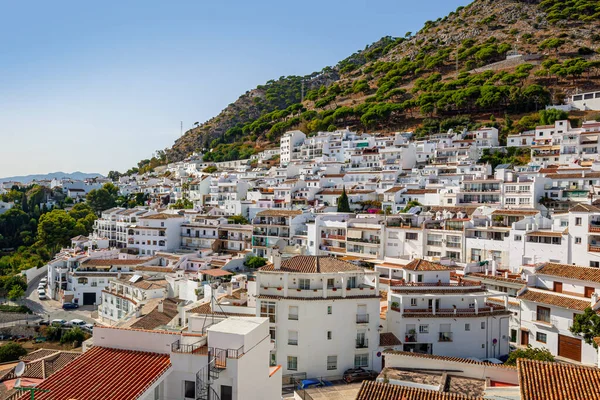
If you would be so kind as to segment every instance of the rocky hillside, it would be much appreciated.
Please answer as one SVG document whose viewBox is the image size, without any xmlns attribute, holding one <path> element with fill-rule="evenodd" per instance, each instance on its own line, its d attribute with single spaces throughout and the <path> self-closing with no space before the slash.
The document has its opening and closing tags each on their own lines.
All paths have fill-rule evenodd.
<svg viewBox="0 0 600 400">
<path fill-rule="evenodd" d="M 291 76 L 269 82 L 245 93 L 217 116 L 185 133 L 167 152 L 169 160 L 180 160 L 194 151 L 212 149 L 205 156 L 206 160 L 221 161 L 246 157 L 277 142 L 282 133 L 290 129 L 299 129 L 307 133 L 349 126 L 360 131 L 391 131 L 412 129 L 422 136 L 440 129 L 456 128 L 491 123 L 498 125 L 504 134 L 533 126 L 540 120 L 535 112 L 548 104 L 562 102 L 565 96 L 575 91 L 600 87 L 600 58 L 597 52 L 600 47 L 600 2 L 593 0 L 476 0 L 471 4 L 435 21 L 427 21 L 418 33 L 407 32 L 402 38 L 386 37 L 330 67 L 303 77 Z M 301 100 L 303 84 L 305 95 Z"/>
</svg>

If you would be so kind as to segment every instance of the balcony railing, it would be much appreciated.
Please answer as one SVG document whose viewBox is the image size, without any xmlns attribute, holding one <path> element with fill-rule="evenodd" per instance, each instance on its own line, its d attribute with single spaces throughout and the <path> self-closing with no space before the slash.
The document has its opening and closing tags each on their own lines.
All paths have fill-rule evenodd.
<svg viewBox="0 0 600 400">
<path fill-rule="evenodd" d="M 452 340 L 452 332 L 439 332 L 438 341 L 441 342 L 451 342 Z"/>
<path fill-rule="evenodd" d="M 364 338 L 365 339 L 361 339 L 363 338 L 359 339 L 357 337 L 356 342 L 356 348 L 368 348 L 368 339 Z"/>
<path fill-rule="evenodd" d="M 418 337 L 416 333 L 406 333 L 405 336 L 405 343 L 414 343 L 418 342 Z"/>
<path fill-rule="evenodd" d="M 591 252 L 600 252 L 600 246 L 588 245 L 588 251 Z"/>
<path fill-rule="evenodd" d="M 297 346 L 298 344 L 298 340 L 296 339 L 288 339 L 288 345 L 290 345 Z"/>
<path fill-rule="evenodd" d="M 369 322 L 369 314 L 357 314 L 356 317 L 356 323 L 360 324 Z"/>
<path fill-rule="evenodd" d="M 288 320 L 295 320 L 297 321 L 298 319 L 298 315 L 296 314 L 289 314 L 288 316 Z"/>
<path fill-rule="evenodd" d="M 600 225 L 590 224 L 589 227 L 589 232 L 591 232 L 600 233 Z"/>
<path fill-rule="evenodd" d="M 357 242 L 369 244 L 380 244 L 380 240 L 381 239 L 372 237 L 373 238 L 349 238 L 346 240 L 353 242 Z"/>
</svg>

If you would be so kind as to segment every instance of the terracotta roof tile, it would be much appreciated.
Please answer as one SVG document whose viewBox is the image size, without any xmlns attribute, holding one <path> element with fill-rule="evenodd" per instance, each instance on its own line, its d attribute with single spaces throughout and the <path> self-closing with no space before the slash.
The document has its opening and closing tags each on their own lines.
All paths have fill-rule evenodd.
<svg viewBox="0 0 600 400">
<path fill-rule="evenodd" d="M 401 342 L 393 333 L 389 332 L 384 332 L 386 333 L 380 333 L 380 337 L 379 344 L 380 347 L 385 347 L 401 345 L 402 344 Z"/>
<path fill-rule="evenodd" d="M 157 378 L 161 376 L 171 365 L 169 355 L 98 347 L 94 347 L 38 385 L 37 388 L 49 390 L 49 392 L 38 392 L 35 396 L 37 400 L 67 400 L 71 399 L 102 400 L 108 399 L 115 400 L 133 400 L 139 398 Z M 18 399 L 25 400 L 29 398 L 29 394 L 25 394 Z M 128 377 L 134 377 L 134 379 L 125 379 Z"/>
<path fill-rule="evenodd" d="M 354 271 L 363 271 L 363 269 L 351 263 L 329 256 L 296 256 L 282 261 L 280 270 L 275 270 L 272 263 L 260 268 L 260 272 L 285 272 L 308 273 L 330 273 Z"/>
<path fill-rule="evenodd" d="M 302 211 L 298 210 L 288 210 L 270 209 L 266 209 L 268 210 L 261 211 L 256 214 L 258 216 L 265 216 L 284 217 L 288 216 L 292 217 L 297 216 L 302 214 Z"/>
<path fill-rule="evenodd" d="M 83 266 L 104 266 L 109 267 L 115 265 L 122 265 L 133 266 L 142 264 L 152 259 L 153 258 L 143 258 L 141 259 L 91 259 L 87 260 L 82 263 Z"/>
<path fill-rule="evenodd" d="M 492 215 L 515 216 L 533 216 L 539 214 L 539 210 L 495 210 L 492 213 Z"/>
<path fill-rule="evenodd" d="M 569 209 L 569 212 L 583 212 L 587 213 L 594 212 L 600 212 L 600 208 L 599 208 L 594 205 L 584 204 L 579 204 Z"/>
<path fill-rule="evenodd" d="M 502 364 L 494 364 L 475 360 L 466 358 L 444 356 L 428 354 L 411 352 L 400 351 L 392 350 L 386 350 L 383 354 L 405 356 L 409 357 L 424 358 L 428 359 L 446 361 L 467 364 L 479 365 L 484 366 L 492 366 L 500 368 L 515 369 L 516 367 L 508 365 Z"/>
<path fill-rule="evenodd" d="M 518 359 L 517 363 L 521 400 L 583 400 L 600 399 L 600 369 L 593 367 L 586 367 L 569 364 L 522 359 Z"/>
<path fill-rule="evenodd" d="M 444 265 L 417 258 L 416 258 L 407 264 L 403 266 L 398 266 L 401 268 L 406 270 L 417 271 L 448 271 L 452 269 Z"/>
<path fill-rule="evenodd" d="M 600 283 L 600 269 L 592 267 L 578 266 L 566 264 L 546 263 L 536 269 L 536 272 L 540 274 L 566 278 Z"/>
<path fill-rule="evenodd" d="M 473 397 L 452 393 L 448 393 L 437 391 L 390 384 L 381 382 L 363 381 L 363 382 L 355 400 L 443 400 L 466 400 L 481 399 Z"/>
<path fill-rule="evenodd" d="M 138 329 L 153 330 L 160 326 L 169 324 L 178 314 L 177 306 L 180 301 L 173 299 L 165 299 L 163 302 L 163 312 L 158 311 L 158 306 L 148 314 L 142 317 L 132 324 L 130 328 Z"/>
<path fill-rule="evenodd" d="M 405 195 L 410 195 L 429 194 L 434 194 L 438 192 L 437 189 L 408 189 L 402 194 Z"/>
<path fill-rule="evenodd" d="M 568 309 L 583 311 L 592 304 L 587 300 L 581 300 L 569 297 L 565 295 L 548 292 L 527 288 L 524 293 L 520 294 L 517 298 L 523 300 L 555 306 Z"/>
</svg>

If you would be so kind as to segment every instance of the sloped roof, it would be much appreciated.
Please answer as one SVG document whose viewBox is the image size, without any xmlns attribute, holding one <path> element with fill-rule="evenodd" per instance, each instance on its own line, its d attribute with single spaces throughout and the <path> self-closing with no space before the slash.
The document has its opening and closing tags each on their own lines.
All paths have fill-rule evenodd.
<svg viewBox="0 0 600 400">
<path fill-rule="evenodd" d="M 428 261 L 422 259 L 416 258 L 411 261 L 406 265 L 399 267 L 406 270 L 419 271 L 447 271 L 452 269 L 441 264 Z"/>
<path fill-rule="evenodd" d="M 94 347 L 38 385 L 37 388 L 49 390 L 49 392 L 38 392 L 35 396 L 37 400 L 68 400 L 72 399 L 83 400 L 105 399 L 118 400 L 134 400 L 147 390 L 149 386 L 171 366 L 170 355 L 145 352 L 115 349 L 100 347 Z M 22 400 L 29 399 L 29 392 L 18 398 Z"/>
<path fill-rule="evenodd" d="M 593 205 L 585 204 L 577 204 L 577 205 L 569 209 L 569 212 L 582 212 L 586 213 L 595 212 L 600 212 L 600 208 L 597 207 Z"/>
<path fill-rule="evenodd" d="M 551 305 L 563 308 L 584 311 L 586 308 L 591 306 L 591 302 L 589 300 L 577 299 L 561 294 L 556 294 L 552 292 L 527 289 L 520 295 L 516 297 L 519 299 L 544 304 Z"/>
<path fill-rule="evenodd" d="M 391 332 L 386 332 L 384 333 L 380 333 L 380 337 L 379 344 L 380 347 L 397 346 L 402 344 L 400 340 Z"/>
<path fill-rule="evenodd" d="M 278 272 L 315 273 L 330 273 L 354 271 L 363 271 L 363 269 L 351 263 L 329 256 L 306 256 L 300 255 L 282 261 L 280 270 L 275 270 L 272 263 L 266 265 L 260 268 L 260 272 Z"/>
<path fill-rule="evenodd" d="M 566 278 L 579 280 L 590 281 L 600 283 L 600 269 L 592 267 L 578 266 L 566 264 L 550 263 L 550 262 L 544 264 L 536 270 L 537 273 L 546 275 Z"/>
<path fill-rule="evenodd" d="M 588 400 L 600 398 L 600 369 L 593 367 L 587 367 L 571 364 L 522 359 L 518 359 L 517 363 L 521 400 Z"/>
<path fill-rule="evenodd" d="M 181 300 L 169 298 L 163 300 L 163 312 L 158 311 L 158 306 L 150 312 L 136 321 L 136 322 L 131 325 L 131 328 L 138 329 L 153 330 L 160 326 L 169 324 L 178 314 L 177 306 Z"/>
<path fill-rule="evenodd" d="M 266 209 L 268 210 L 261 211 L 256 214 L 258 216 L 275 216 L 273 217 L 281 216 L 285 217 L 286 216 L 294 216 L 301 215 L 303 211 L 297 210 L 290 210 L 270 209 Z"/>
<path fill-rule="evenodd" d="M 452 393 L 448 393 L 437 391 L 391 384 L 381 382 L 363 381 L 363 382 L 355 400 L 444 400 L 471 400 L 479 398 Z"/>
</svg>

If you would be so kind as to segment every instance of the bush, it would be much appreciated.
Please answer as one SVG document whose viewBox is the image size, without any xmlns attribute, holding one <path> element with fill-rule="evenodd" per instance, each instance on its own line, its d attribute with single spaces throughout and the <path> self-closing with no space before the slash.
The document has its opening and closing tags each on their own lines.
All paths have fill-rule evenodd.
<svg viewBox="0 0 600 400">
<path fill-rule="evenodd" d="M 86 335 L 79 327 L 75 327 L 63 333 L 62 337 L 60 339 L 60 344 L 71 343 L 75 343 L 75 347 L 80 346 L 85 339 Z"/>
<path fill-rule="evenodd" d="M 534 360 L 543 361 L 548 361 L 552 362 L 555 361 L 554 357 L 549 350 L 544 348 L 540 349 L 531 347 L 531 344 L 525 349 L 518 349 L 510 353 L 508 359 L 505 364 L 515 366 L 519 358 Z"/>
<path fill-rule="evenodd" d="M 2 363 L 17 360 L 21 357 L 27 354 L 27 352 L 19 343 L 7 343 L 1 346 L 0 347 L 0 363 Z"/>
<path fill-rule="evenodd" d="M 19 313 L 21 313 L 32 314 L 32 310 L 28 307 L 23 305 L 18 306 L 6 305 L 0 305 L 0 312 Z"/>
<path fill-rule="evenodd" d="M 260 257 L 256 256 L 249 256 L 244 263 L 247 267 L 255 269 L 263 266 L 267 263 L 267 259 L 265 258 Z"/>
</svg>

